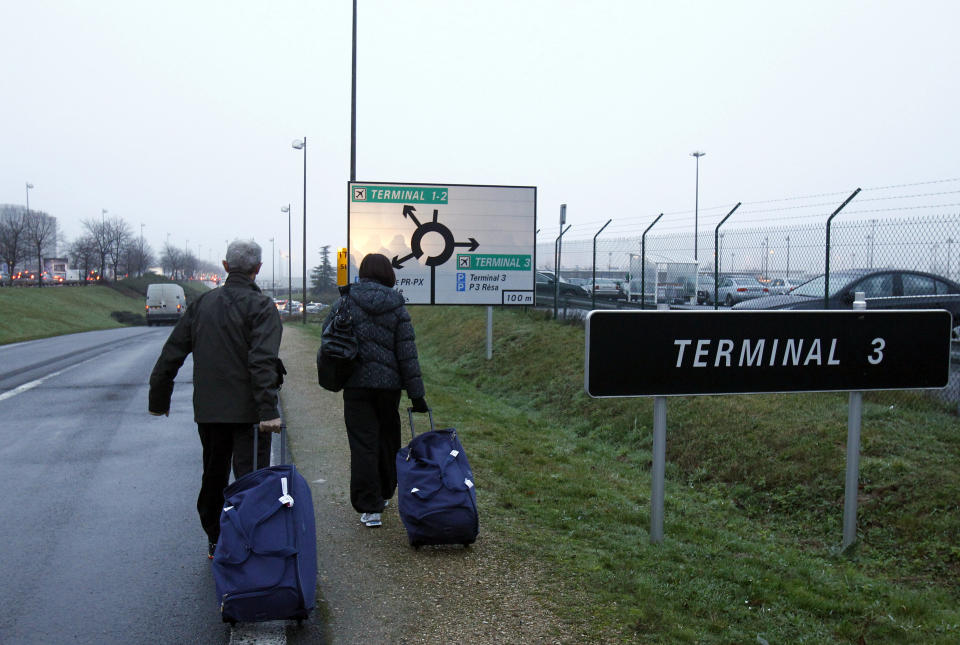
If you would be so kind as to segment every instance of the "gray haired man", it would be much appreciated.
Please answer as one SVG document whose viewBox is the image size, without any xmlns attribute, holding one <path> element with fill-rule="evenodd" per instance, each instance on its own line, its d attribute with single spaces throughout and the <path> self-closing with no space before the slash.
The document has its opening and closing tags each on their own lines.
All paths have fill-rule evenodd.
<svg viewBox="0 0 960 645">
<path fill-rule="evenodd" d="M 167 339 L 150 377 L 149 413 L 160 416 L 168 415 L 175 378 L 188 354 L 193 353 L 193 399 L 194 415 L 203 449 L 203 473 L 197 507 L 202 526 L 208 537 L 208 556 L 212 558 L 219 535 L 219 520 L 223 502 L 223 489 L 228 485 L 231 463 L 236 478 L 252 471 L 254 425 L 259 423 L 262 432 L 279 432 L 281 424 L 277 395 L 285 372 L 278 355 L 282 332 L 281 320 L 272 299 L 261 293 L 254 280 L 261 267 L 261 247 L 254 242 L 237 240 L 229 244 L 223 266 L 229 274 L 222 287 L 206 292 L 192 302 Z M 259 442 L 258 463 L 269 465 L 270 433 Z"/>
</svg>

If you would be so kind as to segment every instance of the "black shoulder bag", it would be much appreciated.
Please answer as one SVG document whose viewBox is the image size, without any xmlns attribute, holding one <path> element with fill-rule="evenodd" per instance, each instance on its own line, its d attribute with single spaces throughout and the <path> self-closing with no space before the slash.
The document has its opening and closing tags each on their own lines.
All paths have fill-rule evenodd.
<svg viewBox="0 0 960 645">
<path fill-rule="evenodd" d="M 321 387 L 333 392 L 339 392 L 359 364 L 358 343 L 353 327 L 353 323 L 346 300 L 349 296 L 345 295 L 341 298 L 336 311 L 322 332 L 321 339 L 321 346 L 317 354 L 317 362 L 318 380 Z"/>
</svg>

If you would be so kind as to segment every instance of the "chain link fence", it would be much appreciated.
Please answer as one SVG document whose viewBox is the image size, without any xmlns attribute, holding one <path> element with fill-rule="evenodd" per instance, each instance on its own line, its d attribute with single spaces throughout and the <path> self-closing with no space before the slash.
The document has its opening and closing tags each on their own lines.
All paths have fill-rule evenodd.
<svg viewBox="0 0 960 645">
<path fill-rule="evenodd" d="M 769 294 L 783 293 L 813 278 L 824 275 L 838 283 L 842 272 L 865 269 L 902 269 L 926 272 L 954 281 L 960 280 L 960 211 L 932 215 L 894 216 L 882 209 L 869 209 L 856 218 L 837 216 L 828 226 L 823 216 L 819 222 L 803 221 L 792 224 L 765 225 L 745 217 L 750 226 L 737 221 L 737 213 L 720 227 L 715 216 L 708 229 L 701 228 L 695 238 L 692 231 L 666 226 L 661 234 L 654 225 L 644 233 L 595 239 L 562 240 L 559 274 L 565 278 L 591 278 L 595 272 L 597 277 L 612 278 L 623 283 L 630 303 L 638 307 L 716 305 L 714 301 L 715 281 L 734 274 L 755 278 Z M 960 342 L 955 340 L 950 383 L 938 396 L 960 406 Z M 553 271 L 558 246 L 553 241 L 537 244 L 537 268 Z"/>
</svg>

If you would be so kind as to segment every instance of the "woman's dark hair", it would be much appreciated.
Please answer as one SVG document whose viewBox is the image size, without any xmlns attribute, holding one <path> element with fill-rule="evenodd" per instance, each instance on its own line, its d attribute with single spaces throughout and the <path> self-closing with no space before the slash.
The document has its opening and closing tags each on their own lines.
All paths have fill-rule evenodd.
<svg viewBox="0 0 960 645">
<path fill-rule="evenodd" d="M 396 277 L 390 260 L 384 255 L 377 253 L 372 253 L 365 256 L 361 262 L 358 272 L 358 277 L 372 279 L 389 288 L 393 288 L 396 282 Z"/>
</svg>

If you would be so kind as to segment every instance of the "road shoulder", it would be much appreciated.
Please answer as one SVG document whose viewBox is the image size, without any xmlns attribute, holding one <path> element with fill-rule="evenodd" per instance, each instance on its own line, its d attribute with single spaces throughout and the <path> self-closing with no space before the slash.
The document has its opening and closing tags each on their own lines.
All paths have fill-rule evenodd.
<svg viewBox="0 0 960 645">
<path fill-rule="evenodd" d="M 349 501 L 349 450 L 343 423 L 341 395 L 325 391 L 317 385 L 315 366 L 317 341 L 294 324 L 284 328 L 281 356 L 288 371 L 281 395 L 293 459 L 312 488 L 317 524 L 318 556 L 318 606 L 316 620 L 327 622 L 326 635 L 329 643 L 555 643 L 568 642 L 557 619 L 537 601 L 537 566 L 518 566 L 518 558 L 508 553 L 506 540 L 484 522 L 482 488 L 478 486 L 481 521 L 481 533 L 473 547 L 428 547 L 412 550 L 393 501 L 383 514 L 383 528 L 371 529 L 362 526 Z M 408 404 L 405 394 L 400 406 Z"/>
</svg>

